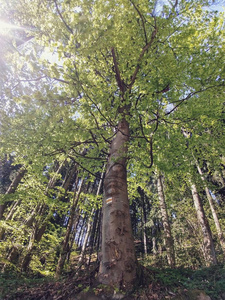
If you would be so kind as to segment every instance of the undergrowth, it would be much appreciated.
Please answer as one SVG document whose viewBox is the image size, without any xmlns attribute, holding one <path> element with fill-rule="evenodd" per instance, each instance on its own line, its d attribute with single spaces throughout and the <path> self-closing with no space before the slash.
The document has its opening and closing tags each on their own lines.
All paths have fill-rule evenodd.
<svg viewBox="0 0 225 300">
<path fill-rule="evenodd" d="M 164 298 L 165 295 L 177 295 L 187 290 L 202 290 L 213 300 L 222 300 L 225 294 L 225 266 L 221 265 L 218 265 L 207 268 L 203 268 L 198 270 L 194 270 L 186 268 L 168 269 L 162 269 L 151 267 L 144 267 L 142 282 L 137 286 L 135 291 L 131 296 L 132 299 L 144 299 L 143 295 L 149 296 L 150 294 L 154 296 L 145 299 L 173 299 L 171 296 Z M 73 278 L 69 274 L 65 276 L 60 281 L 56 281 L 51 277 L 43 276 L 37 273 L 30 274 L 29 277 L 24 274 L 17 273 L 12 271 L 13 272 L 3 273 L 0 274 L 0 300 L 11 299 L 9 300 L 22 299 L 40 299 L 40 290 L 45 295 L 49 295 L 49 297 L 43 299 L 68 299 L 73 289 L 73 295 L 76 295 L 82 291 L 88 290 L 92 285 L 88 277 L 91 277 L 87 274 L 77 279 Z M 55 298 L 56 293 L 61 293 Z"/>
<path fill-rule="evenodd" d="M 221 299 L 221 297 L 225 292 L 225 266 L 223 265 L 211 266 L 213 267 L 203 268 L 198 270 L 194 270 L 185 268 L 169 269 L 158 269 L 150 267 L 148 269 L 154 273 L 154 280 L 160 284 L 175 292 L 175 293 L 181 289 L 194 290 L 196 289 L 206 291 L 204 292 L 214 300 Z"/>
<path fill-rule="evenodd" d="M 23 293 L 23 291 L 26 291 L 36 286 L 53 281 L 53 277 L 42 277 L 42 275 L 40 279 L 40 274 L 36 273 L 29 276 L 12 271 L 9 273 L 0 273 L 0 300 L 11 299 L 13 299 L 13 295 L 18 292 Z"/>
</svg>

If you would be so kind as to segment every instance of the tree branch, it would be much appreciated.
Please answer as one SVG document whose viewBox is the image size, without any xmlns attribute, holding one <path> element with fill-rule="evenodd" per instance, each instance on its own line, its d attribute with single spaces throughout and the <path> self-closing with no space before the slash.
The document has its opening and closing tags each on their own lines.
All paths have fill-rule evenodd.
<svg viewBox="0 0 225 300">
<path fill-rule="evenodd" d="M 67 84 L 71 84 L 70 83 L 69 81 L 65 81 L 65 80 L 54 77 L 51 79 L 53 79 L 60 82 Z"/>
<path fill-rule="evenodd" d="M 147 138 L 144 132 L 142 122 L 141 115 L 139 115 L 139 120 L 142 134 L 145 140 L 149 143 L 150 142 Z"/>
<path fill-rule="evenodd" d="M 84 170 L 95 177 L 96 178 L 102 180 L 104 179 L 102 177 L 97 175 L 98 174 L 95 174 L 83 166 L 77 161 L 73 158 L 75 157 L 69 156 L 69 158 L 70 158 L 78 165 Z"/>
<path fill-rule="evenodd" d="M 66 27 L 69 32 L 73 34 L 73 31 L 68 25 L 65 21 L 58 7 L 56 0 L 54 0 L 54 1 L 56 8 L 57 11 L 60 17 L 60 18 Z"/>
<path fill-rule="evenodd" d="M 148 40 L 147 37 L 145 25 L 145 21 L 143 16 L 137 7 L 133 2 L 132 0 L 130 0 L 130 1 L 139 15 L 141 19 L 144 32 L 145 40 L 146 45 Z"/>
<path fill-rule="evenodd" d="M 122 93 L 123 95 L 125 91 L 126 89 L 126 88 L 125 84 L 121 78 L 121 77 L 117 61 L 114 48 L 113 46 L 111 50 L 112 54 L 113 60 L 116 76 L 116 80 L 119 88 Z"/>
<path fill-rule="evenodd" d="M 201 89 L 201 90 L 189 93 L 186 97 L 178 101 L 180 102 L 170 111 L 165 114 L 165 116 L 169 115 L 170 114 L 175 110 L 185 101 L 189 99 L 193 96 L 200 93 L 208 90 L 213 88 L 225 86 L 224 84 L 220 84 L 222 85 L 212 86 L 210 86 L 204 89 Z M 175 104 L 175 101 L 174 102 Z"/>
<path fill-rule="evenodd" d="M 152 32 L 151 39 L 145 46 L 142 50 L 142 51 L 138 59 L 138 63 L 134 72 L 131 78 L 131 83 L 129 85 L 129 89 L 131 89 L 131 88 L 134 83 L 137 76 L 138 72 L 140 68 L 140 64 L 141 60 L 145 53 L 151 46 L 157 33 L 157 29 L 155 26 L 155 30 Z"/>
</svg>

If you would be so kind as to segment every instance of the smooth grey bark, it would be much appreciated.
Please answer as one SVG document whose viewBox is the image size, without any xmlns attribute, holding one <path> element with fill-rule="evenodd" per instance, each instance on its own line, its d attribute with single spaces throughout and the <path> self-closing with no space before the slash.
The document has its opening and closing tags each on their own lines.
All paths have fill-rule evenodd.
<svg viewBox="0 0 225 300">
<path fill-rule="evenodd" d="M 89 243 L 91 248 L 90 252 L 93 253 L 93 250 L 96 245 L 97 235 L 98 233 L 99 235 L 98 229 L 99 215 L 100 209 L 97 209 L 95 212 L 93 223 L 92 230 L 90 236 L 90 241 Z"/>
<path fill-rule="evenodd" d="M 94 213 L 95 209 L 93 208 L 89 217 L 89 219 L 87 224 L 87 228 L 85 236 L 83 242 L 81 249 L 81 253 L 78 261 L 78 269 L 83 263 L 83 262 L 85 254 L 87 244 L 89 236 L 91 231 L 92 221 L 92 217 Z"/>
<path fill-rule="evenodd" d="M 87 212 L 85 212 L 83 217 L 80 218 L 81 222 L 81 225 L 78 227 L 80 227 L 79 229 L 79 233 L 78 237 L 76 241 L 78 248 L 82 248 L 83 240 L 85 236 L 86 232 L 86 225 L 85 227 L 87 218 Z"/>
<path fill-rule="evenodd" d="M 98 212 L 98 216 L 96 229 L 96 233 L 95 237 L 94 244 L 96 248 L 97 256 L 99 256 L 100 247 L 101 243 L 101 236 L 102 220 L 101 215 L 102 217 L 102 210 L 101 208 Z"/>
<path fill-rule="evenodd" d="M 218 218 L 216 210 L 214 204 L 213 199 L 210 193 L 209 189 L 206 184 L 206 182 L 201 169 L 197 161 L 198 160 L 194 160 L 196 161 L 196 165 L 199 173 L 204 184 L 204 186 L 206 194 L 210 207 L 214 221 L 216 228 L 220 244 L 224 254 L 225 254 L 225 240 L 223 232 Z"/>
<path fill-rule="evenodd" d="M 171 233 L 171 229 L 169 219 L 166 205 L 164 193 L 162 179 L 162 175 L 159 175 L 157 180 L 157 184 L 159 200 L 160 208 L 162 219 L 164 231 L 165 247 L 166 245 L 167 257 L 168 265 L 172 268 L 176 267 L 175 266 L 175 258 L 174 243 L 173 238 Z"/>
<path fill-rule="evenodd" d="M 217 263 L 216 255 L 210 227 L 206 216 L 204 210 L 203 205 L 198 193 L 197 188 L 195 184 L 191 183 L 191 190 L 195 208 L 196 209 L 197 217 L 200 226 L 202 231 L 203 237 L 203 249 L 205 260 L 207 266 L 214 265 L 218 264 Z"/>
<path fill-rule="evenodd" d="M 134 245 L 130 215 L 127 185 L 127 173 L 126 169 L 127 155 L 127 144 L 129 140 L 129 124 L 124 118 L 119 122 L 117 132 L 111 144 L 110 155 L 108 161 L 104 183 L 103 215 L 102 224 L 102 243 L 100 259 L 99 282 L 122 289 L 131 287 L 137 276 L 137 264 Z"/>
<path fill-rule="evenodd" d="M 157 247 L 156 238 L 154 235 L 152 238 L 152 249 L 153 255 L 157 255 L 158 251 L 157 253 Z"/>
<path fill-rule="evenodd" d="M 144 216 L 144 211 L 142 211 L 142 233 L 143 237 L 144 253 L 144 257 L 147 256 L 147 238 L 146 233 L 146 229 L 145 225 L 146 227 L 146 222 Z"/>
<path fill-rule="evenodd" d="M 146 226 L 147 218 L 146 214 L 145 201 L 145 194 L 143 190 L 142 190 L 139 186 L 138 191 L 141 197 L 141 203 L 142 207 L 141 212 L 141 221 L 142 233 L 143 249 L 144 251 L 142 252 L 144 258 L 147 254 L 147 243 Z"/>
</svg>

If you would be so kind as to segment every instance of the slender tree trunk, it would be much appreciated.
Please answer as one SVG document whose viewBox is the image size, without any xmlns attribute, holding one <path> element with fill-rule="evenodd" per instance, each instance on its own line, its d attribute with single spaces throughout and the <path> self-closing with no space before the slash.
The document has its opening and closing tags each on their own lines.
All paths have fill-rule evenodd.
<svg viewBox="0 0 225 300">
<path fill-rule="evenodd" d="M 26 272 L 30 264 L 32 258 L 33 252 L 36 248 L 36 243 L 39 243 L 45 231 L 46 227 L 47 224 L 43 224 L 39 229 L 36 225 L 34 231 L 33 230 L 32 235 L 29 242 L 28 246 L 26 250 L 26 254 L 23 259 L 21 267 L 21 270 L 24 272 Z"/>
<path fill-rule="evenodd" d="M 26 170 L 23 166 L 18 172 L 16 176 L 10 185 L 6 192 L 6 194 L 10 194 L 14 193 L 18 186 L 24 176 L 26 172 Z"/>
<path fill-rule="evenodd" d="M 5 194 L 8 195 L 14 193 L 18 186 L 24 176 L 26 172 L 26 169 L 23 167 L 21 168 L 20 169 L 16 175 L 16 176 L 13 181 L 12 181 Z M 0 205 L 0 220 L 4 219 L 3 218 L 3 215 L 6 207 L 7 205 L 7 203 L 5 203 Z"/>
<path fill-rule="evenodd" d="M 26 172 L 26 171 L 22 166 L 18 172 L 16 175 L 16 176 L 8 188 L 5 194 L 6 195 L 14 193 L 18 186 L 24 176 Z M 17 206 L 21 203 L 21 200 L 17 200 L 13 205 L 13 206 L 8 214 L 6 218 L 6 220 L 11 220 L 15 211 Z M 2 220 L 5 209 L 7 205 L 7 203 L 3 203 L 5 204 L 0 205 L 0 220 Z M 5 232 L 5 228 L 1 227 L 0 230 L 0 239 L 1 241 L 4 237 Z"/>
<path fill-rule="evenodd" d="M 147 217 L 146 217 L 145 200 L 145 194 L 143 190 L 139 187 L 138 186 L 138 191 L 140 195 L 141 199 L 142 208 L 141 211 L 141 222 L 142 234 L 143 248 L 142 255 L 144 258 L 147 254 L 147 244 L 146 227 Z"/>
<path fill-rule="evenodd" d="M 116 135 L 111 144 L 110 154 L 108 162 L 104 184 L 103 214 L 102 235 L 102 244 L 100 261 L 99 282 L 119 288 L 129 288 L 133 283 L 137 275 L 137 265 L 132 230 L 130 216 L 128 195 L 127 186 L 127 174 L 126 170 L 127 152 L 127 144 L 129 140 L 129 125 L 125 118 L 119 122 Z"/>
<path fill-rule="evenodd" d="M 154 235 L 152 238 L 152 247 L 153 255 L 156 256 L 158 252 L 157 251 L 156 237 Z"/>
<path fill-rule="evenodd" d="M 145 195 L 143 194 L 142 202 L 143 218 L 143 233 L 144 249 L 144 253 L 146 257 L 148 253 L 147 248 L 147 239 L 146 228 L 147 218 L 146 214 L 145 201 Z"/>
<path fill-rule="evenodd" d="M 16 265 L 17 263 L 18 265 L 19 255 L 19 247 L 18 245 L 14 245 L 10 248 L 9 253 L 7 257 L 7 261 Z M 3 264 L 2 273 L 4 273 L 7 269 L 8 263 Z"/>
<path fill-rule="evenodd" d="M 16 201 L 11 208 L 9 213 L 8 214 L 5 219 L 7 221 L 12 220 L 14 214 L 17 208 L 20 204 L 22 200 L 21 199 L 17 201 Z M 0 229 L 0 240 L 3 240 L 5 232 L 5 228 L 3 227 L 1 228 Z"/>
<path fill-rule="evenodd" d="M 78 248 L 82 248 L 83 240 L 86 233 L 86 226 L 87 212 L 85 212 L 83 217 L 80 219 L 82 219 L 81 223 L 82 223 L 80 226 L 79 235 L 77 240 L 77 244 Z"/>
<path fill-rule="evenodd" d="M 87 226 L 87 229 L 84 240 L 83 239 L 83 243 L 82 245 L 80 257 L 78 263 L 78 267 L 80 267 L 83 263 L 84 258 L 87 245 L 88 239 L 90 234 L 92 223 L 92 221 L 91 216 L 93 216 L 95 209 L 92 209 L 91 215 L 90 214 Z"/>
<path fill-rule="evenodd" d="M 102 216 L 101 218 L 102 214 L 102 209 L 100 209 L 98 215 L 98 220 L 96 233 L 94 242 L 95 248 L 96 246 L 97 255 L 97 257 L 100 250 L 101 238 L 101 231 L 102 225 L 101 227 Z"/>
<path fill-rule="evenodd" d="M 68 250 L 67 256 L 66 258 L 68 264 L 70 260 L 71 251 L 72 253 L 73 244 L 74 244 L 77 231 L 77 227 L 79 222 L 79 217 L 80 209 L 78 208 L 76 212 L 76 216 L 78 216 L 74 218 L 74 222 L 71 233 L 70 238 L 68 245 Z"/>
<path fill-rule="evenodd" d="M 90 237 L 90 243 L 89 243 L 91 248 L 90 253 L 91 251 L 91 255 L 93 253 L 94 245 L 96 245 L 96 241 L 98 232 L 98 227 L 99 215 L 99 211 L 101 210 L 97 209 L 95 212 L 94 220 L 93 222 L 92 231 Z"/>
<path fill-rule="evenodd" d="M 145 223 L 144 212 L 143 208 L 142 206 L 141 215 L 141 219 L 142 235 L 143 247 L 142 254 L 143 258 L 146 257 L 147 253 L 147 240 L 145 227 L 146 221 Z"/>
<path fill-rule="evenodd" d="M 175 261 L 174 242 L 171 234 L 171 230 L 166 205 L 163 188 L 162 177 L 160 174 L 158 177 L 157 184 L 159 200 L 160 207 L 162 218 L 163 226 L 164 230 L 165 246 L 166 244 L 167 257 L 168 263 L 171 268 L 174 268 L 175 266 Z"/>
<path fill-rule="evenodd" d="M 214 245 L 213 242 L 212 235 L 208 221 L 205 214 L 204 209 L 195 184 L 191 183 L 191 190 L 195 208 L 197 213 L 197 218 L 201 228 L 203 236 L 203 243 L 204 255 L 206 263 L 207 266 L 214 265 L 218 264 L 217 263 L 217 262 Z"/>
<path fill-rule="evenodd" d="M 75 163 L 73 166 L 72 164 L 72 166 L 66 175 L 64 180 L 62 184 L 63 187 L 66 193 L 67 189 L 68 190 L 71 183 L 71 181 L 76 172 L 77 166 Z"/>
<path fill-rule="evenodd" d="M 35 243 L 39 243 L 45 231 L 47 224 L 49 218 L 51 214 L 51 212 L 49 212 L 46 218 L 42 224 L 40 224 L 40 222 L 35 219 L 38 216 L 42 218 L 46 210 L 47 206 L 46 204 L 42 204 L 37 206 L 34 212 L 34 214 L 32 213 L 31 217 L 26 221 L 26 225 L 30 224 L 29 225 L 29 226 L 33 225 L 33 229 L 30 238 L 28 246 L 26 250 L 26 253 L 22 261 L 21 268 L 22 272 L 26 272 L 28 268 L 32 258 L 33 252 L 36 248 Z"/>
<path fill-rule="evenodd" d="M 216 210 L 214 206 L 213 199 L 210 193 L 209 189 L 206 184 L 205 179 L 203 175 L 202 171 L 199 165 L 198 164 L 197 160 L 194 161 L 196 161 L 196 165 L 199 173 L 204 184 L 205 188 L 205 190 L 210 207 L 214 221 L 216 228 L 220 244 L 224 254 L 225 254 L 225 240 L 223 232 L 217 215 Z"/>
<path fill-rule="evenodd" d="M 82 264 L 83 262 L 84 257 L 88 240 L 91 230 L 93 222 L 93 218 L 92 220 L 95 210 L 95 208 L 93 208 L 89 217 L 88 225 L 87 226 L 87 230 L 83 243 L 81 251 L 81 254 L 78 262 L 78 266 Z M 99 182 L 96 194 L 96 198 L 99 195 L 102 183 L 102 179 L 104 175 L 104 172 L 102 172 L 100 181 Z"/>
<path fill-rule="evenodd" d="M 99 248 L 100 232 L 100 226 L 101 220 L 100 222 L 101 216 L 101 211 L 102 210 L 98 209 L 95 211 L 94 222 L 93 220 L 92 230 L 90 236 L 89 246 L 90 248 L 89 258 L 88 265 L 90 265 L 91 260 L 94 249 L 95 249 L 97 257 L 98 257 Z"/>
<path fill-rule="evenodd" d="M 50 218 L 51 218 L 53 212 L 53 208 L 51 208 L 42 222 L 36 220 L 36 217 L 44 217 L 47 208 L 48 208 L 47 204 L 43 203 L 38 205 L 31 217 L 27 220 L 26 225 L 30 224 L 30 226 L 35 222 L 34 226 L 26 252 L 22 262 L 21 269 L 22 271 L 26 272 L 30 264 L 33 254 L 33 252 L 36 248 L 36 243 L 40 242 L 45 232 L 48 223 Z M 51 177 L 46 188 L 45 194 L 47 195 L 49 191 L 49 189 L 53 188 L 55 185 L 57 180 L 57 176 L 60 172 L 66 160 L 64 160 L 60 165 L 55 173 L 52 178 Z"/>
<path fill-rule="evenodd" d="M 69 244 L 71 232 L 73 227 L 76 210 L 78 203 L 82 187 L 83 181 L 83 179 L 81 179 L 78 190 L 74 192 L 74 196 L 72 205 L 70 211 L 70 215 L 68 224 L 65 237 L 63 243 L 60 255 L 56 269 L 56 277 L 58 277 L 61 275 L 64 265 L 69 249 Z"/>
</svg>

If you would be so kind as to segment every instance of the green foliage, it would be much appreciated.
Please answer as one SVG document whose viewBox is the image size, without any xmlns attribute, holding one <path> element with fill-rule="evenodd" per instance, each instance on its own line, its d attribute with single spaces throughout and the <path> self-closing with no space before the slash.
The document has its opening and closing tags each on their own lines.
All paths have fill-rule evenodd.
<svg viewBox="0 0 225 300">
<path fill-rule="evenodd" d="M 30 277 L 25 277 L 22 275 L 16 272 L 11 270 L 10 275 L 10 277 L 8 273 L 1 273 L 0 276 L 0 299 L 2 300 L 6 299 L 11 300 L 15 299 L 15 293 L 19 291 L 22 292 L 28 289 L 44 283 L 46 283 L 50 280 L 52 280 L 52 278 L 38 278 L 38 274 L 32 274 L 32 276 Z"/>
<path fill-rule="evenodd" d="M 171 290 L 171 289 L 175 292 L 182 289 L 193 290 L 197 289 L 198 290 L 202 290 L 214 300 L 219 299 L 225 291 L 225 270 L 223 265 L 213 266 L 213 267 L 196 270 L 180 268 L 176 269 L 163 269 L 159 270 L 159 269 L 150 268 L 154 275 L 155 280 L 164 286 Z"/>
<path fill-rule="evenodd" d="M 4 71 L 1 89 L 2 95 L 0 102 L 1 128 L 0 157 L 11 154 L 14 166 L 21 165 L 28 170 L 15 194 L 0 195 L 0 204 L 7 204 L 0 226 L 5 230 L 5 239 L 0 243 L 2 259 L 6 258 L 12 242 L 25 246 L 21 253 L 23 258 L 34 231 L 45 224 L 47 229 L 40 243 L 36 243 L 31 269 L 44 274 L 52 274 L 57 260 L 57 251 L 63 239 L 75 193 L 74 178 L 69 190 L 64 189 L 63 184 L 72 163 L 76 166 L 76 172 L 87 181 L 94 182 L 96 174 L 102 174 L 102 167 L 107 160 L 110 144 L 116 133 L 118 121 L 124 116 L 120 111 L 125 105 L 130 129 L 130 138 L 128 144 L 128 184 L 130 200 L 136 210 L 133 214 L 137 223 L 135 235 L 140 239 L 144 229 L 156 231 L 157 244 L 163 245 L 162 226 L 153 172 L 164 172 L 166 200 L 173 234 L 178 265 L 196 268 L 203 264 L 201 249 L 201 238 L 189 190 L 189 175 L 202 190 L 204 186 L 194 164 L 193 154 L 208 176 L 223 169 L 222 160 L 224 156 L 224 90 L 225 70 L 221 62 L 225 59 L 223 15 L 205 9 L 206 1 L 179 1 L 176 8 L 168 0 L 164 6 L 158 6 L 159 1 L 89 0 L 54 1 L 38 1 L 1 1 L 8 16 L 13 11 L 13 21 L 24 29 L 25 36 L 34 37 L 30 42 L 14 51 L 4 50 L 4 64 L 9 65 L 8 71 Z M 101 207 L 101 197 L 83 189 L 78 206 L 80 215 L 87 214 L 91 218 L 91 212 Z M 169 286 L 176 285 L 175 278 L 181 276 L 180 283 L 184 280 L 183 275 L 171 272 L 159 279 Z M 27 225 L 30 215 L 43 205 L 45 209 L 41 215 L 36 214 L 32 225 Z M 16 201 L 21 201 L 10 220 L 5 220 Z M 144 206 L 137 188 L 142 188 L 145 194 Z M 144 227 L 143 222 L 144 207 L 148 208 Z M 158 265 L 165 262 L 165 256 L 154 262 Z M 208 182 L 211 190 L 219 190 L 214 184 Z M 43 255 L 48 258 L 43 266 L 40 261 Z M 57 168 L 62 162 L 64 167 L 58 172 Z M 205 205 L 208 216 L 210 209 Z M 212 225 L 213 234 L 217 233 Z"/>
</svg>

